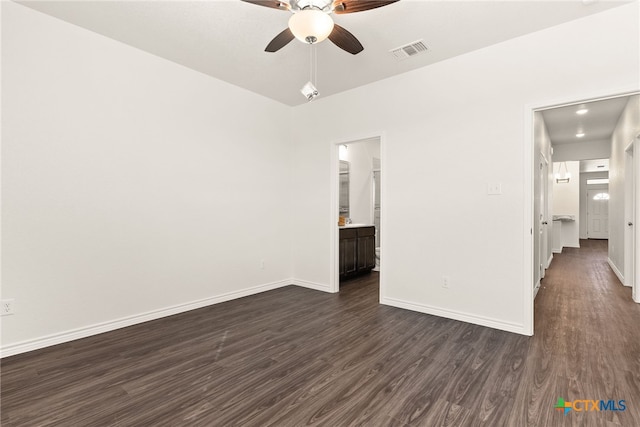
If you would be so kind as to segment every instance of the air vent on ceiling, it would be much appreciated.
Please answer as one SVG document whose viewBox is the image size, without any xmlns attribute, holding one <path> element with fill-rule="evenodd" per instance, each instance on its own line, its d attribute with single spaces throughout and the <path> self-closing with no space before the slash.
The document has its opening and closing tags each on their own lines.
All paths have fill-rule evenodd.
<svg viewBox="0 0 640 427">
<path fill-rule="evenodd" d="M 424 53 L 428 50 L 427 46 L 420 40 L 415 42 L 393 49 L 390 51 L 397 60 L 401 60 L 418 55 Z"/>
</svg>

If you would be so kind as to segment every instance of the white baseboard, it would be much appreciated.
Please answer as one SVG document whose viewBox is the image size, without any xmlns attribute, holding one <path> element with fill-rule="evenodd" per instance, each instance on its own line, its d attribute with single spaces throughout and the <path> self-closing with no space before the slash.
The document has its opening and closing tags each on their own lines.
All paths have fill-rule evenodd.
<svg viewBox="0 0 640 427">
<path fill-rule="evenodd" d="M 552 249 L 552 253 L 558 253 L 556 254 L 562 253 L 562 248 L 558 249 L 554 249 L 556 248 Z"/>
<path fill-rule="evenodd" d="M 4 346 L 0 347 L 0 358 L 7 357 L 51 346 L 111 331 L 149 321 L 243 297 L 290 285 L 294 285 L 330 293 L 329 285 L 298 279 L 288 279 L 280 281 L 264 284 L 203 299 L 135 315 L 96 324 Z M 379 301 L 382 304 L 438 316 L 525 335 L 523 325 L 475 315 L 414 303 L 392 298 L 384 297 Z"/>
<path fill-rule="evenodd" d="M 418 304 L 398 299 L 386 297 L 382 297 L 380 303 L 386 305 L 406 309 L 423 313 L 465 322 L 524 335 L 530 335 L 525 332 L 523 324 L 503 321 L 487 317 L 474 315 L 462 312 L 435 307 L 422 304 Z"/>
<path fill-rule="evenodd" d="M 164 308 L 92 325 L 21 342 L 4 346 L 0 350 L 0 358 L 7 357 L 79 339 L 157 319 L 212 305 L 294 284 L 292 279 L 284 280 L 255 286 L 199 300 Z"/>
<path fill-rule="evenodd" d="M 539 280 L 534 287 L 534 301 L 539 291 L 541 284 L 540 280 Z"/>
<path fill-rule="evenodd" d="M 307 288 L 316 290 L 331 293 L 330 288 L 328 284 L 321 284 L 309 281 L 298 279 L 292 279 L 291 284 Z"/>
<path fill-rule="evenodd" d="M 553 259 L 553 253 L 551 253 L 547 261 L 547 268 L 549 267 Z"/>
<path fill-rule="evenodd" d="M 624 286 L 629 286 L 625 284 L 624 276 L 610 258 L 607 258 L 607 261 L 612 270 L 615 274 L 619 280 Z"/>
</svg>

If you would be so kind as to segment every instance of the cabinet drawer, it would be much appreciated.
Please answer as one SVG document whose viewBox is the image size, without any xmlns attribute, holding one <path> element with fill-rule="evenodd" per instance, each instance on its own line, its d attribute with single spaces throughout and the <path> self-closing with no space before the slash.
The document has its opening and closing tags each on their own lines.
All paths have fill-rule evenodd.
<svg viewBox="0 0 640 427">
<path fill-rule="evenodd" d="M 371 226 L 372 227 L 363 227 L 357 228 L 358 237 L 373 236 L 375 235 L 375 227 Z"/>
<path fill-rule="evenodd" d="M 339 238 L 340 240 L 345 239 L 352 239 L 357 237 L 358 235 L 357 228 L 349 228 L 345 229 L 340 229 L 339 232 Z"/>
</svg>

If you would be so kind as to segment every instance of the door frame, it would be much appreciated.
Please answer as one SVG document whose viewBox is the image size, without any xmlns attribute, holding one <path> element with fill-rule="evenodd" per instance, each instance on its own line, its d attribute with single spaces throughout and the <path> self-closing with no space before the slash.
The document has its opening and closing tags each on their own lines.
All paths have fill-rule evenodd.
<svg viewBox="0 0 640 427">
<path fill-rule="evenodd" d="M 363 142 L 367 140 L 378 139 L 380 143 L 380 170 L 385 169 L 386 147 L 386 137 L 384 132 L 380 131 L 360 136 L 340 138 L 333 141 L 330 145 L 330 207 L 331 211 L 329 216 L 330 220 L 330 275 L 329 292 L 334 293 L 339 292 L 339 231 L 338 227 L 339 193 L 339 146 Z M 385 207 L 385 202 L 386 174 L 381 174 L 380 184 L 381 202 L 380 215 L 381 229 L 380 239 L 385 241 L 387 233 Z M 385 294 L 386 286 L 384 268 L 382 268 L 384 261 L 384 254 L 385 250 L 381 246 L 379 282 L 379 295 L 380 301 Z"/>
<path fill-rule="evenodd" d="M 523 334 L 534 335 L 534 268 L 538 268 L 534 264 L 534 239 L 533 232 L 535 228 L 534 207 L 534 181 L 537 177 L 537 164 L 534 165 L 535 155 L 534 114 L 538 111 L 565 106 L 576 105 L 583 103 L 639 94 L 640 88 L 636 86 L 613 89 L 609 91 L 578 95 L 573 97 L 566 97 L 559 99 L 549 99 L 523 105 L 524 136 L 523 134 L 524 145 L 523 162 L 522 166 L 524 174 L 523 185 L 523 266 L 522 282 L 523 296 Z M 640 164 L 639 156 L 634 156 L 634 161 Z M 639 254 L 636 253 L 636 267 Z M 636 198 L 636 204 L 640 202 L 640 198 Z M 636 192 L 640 186 L 636 186 Z"/>
<path fill-rule="evenodd" d="M 374 168 L 371 173 L 372 177 L 372 199 L 373 203 L 371 215 L 371 223 L 375 225 L 375 209 L 376 191 L 377 187 L 381 188 L 380 181 L 382 179 L 381 172 L 381 167 L 377 169 Z M 381 247 L 379 242 L 382 242 L 381 235 L 381 224 L 380 227 L 376 229 L 375 242 L 375 247 Z M 377 172 L 380 176 L 378 183 L 376 185 L 376 181 L 375 176 Z M 380 211 L 380 221 L 382 220 L 382 216 Z M 382 206 L 381 199 L 380 201 L 380 206 Z"/>
<path fill-rule="evenodd" d="M 632 221 L 634 225 L 631 230 L 633 238 L 632 261 L 631 265 L 632 273 L 632 298 L 636 303 L 640 303 L 640 280 L 638 277 L 640 261 L 639 262 L 640 255 L 637 244 L 640 239 L 640 227 L 635 225 L 639 210 L 640 196 L 640 185 L 638 185 L 638 180 L 640 176 L 640 156 L 638 150 L 640 147 L 640 134 L 637 134 L 633 142 L 635 148 L 634 152 L 632 169 L 633 177 L 633 185 L 631 186 L 633 205 L 633 219 Z"/>
</svg>

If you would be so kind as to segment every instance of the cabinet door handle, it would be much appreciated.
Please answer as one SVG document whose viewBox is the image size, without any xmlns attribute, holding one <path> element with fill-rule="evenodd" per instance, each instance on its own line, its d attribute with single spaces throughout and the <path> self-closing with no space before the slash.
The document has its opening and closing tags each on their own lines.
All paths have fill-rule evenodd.
<svg viewBox="0 0 640 427">
<path fill-rule="evenodd" d="M 628 222 L 628 226 L 633 226 L 633 223 L 632 222 Z"/>
</svg>

